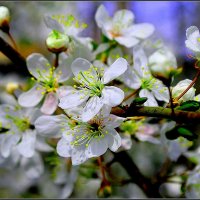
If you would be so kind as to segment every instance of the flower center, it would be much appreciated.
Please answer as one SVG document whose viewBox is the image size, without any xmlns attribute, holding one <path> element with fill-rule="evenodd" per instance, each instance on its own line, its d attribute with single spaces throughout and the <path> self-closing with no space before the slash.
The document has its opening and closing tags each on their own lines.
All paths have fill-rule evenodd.
<svg viewBox="0 0 200 200">
<path fill-rule="evenodd" d="M 20 118 L 8 115 L 6 117 L 7 119 L 11 119 L 14 124 L 15 124 L 19 131 L 23 131 L 22 132 L 30 128 L 31 128 L 31 126 L 30 122 L 28 118 L 22 118 L 22 119 Z"/>
<path fill-rule="evenodd" d="M 155 83 L 156 79 L 152 77 L 147 78 L 149 79 L 145 78 L 141 79 L 142 84 L 141 85 L 142 90 L 143 89 L 147 89 L 152 90 L 153 86 Z"/>
<path fill-rule="evenodd" d="M 80 71 L 78 75 L 73 79 L 81 84 L 80 85 L 78 88 L 75 84 L 74 87 L 74 88 L 83 90 L 86 93 L 84 94 L 91 96 L 89 97 L 98 96 L 100 97 L 103 89 L 104 88 L 104 84 L 101 81 L 101 79 L 103 75 L 104 70 L 103 68 L 99 68 L 92 66 L 86 71 Z"/>
<path fill-rule="evenodd" d="M 121 29 L 122 29 L 121 24 L 117 23 L 119 24 L 115 24 L 109 32 L 113 38 L 119 37 L 122 36 Z"/>
<path fill-rule="evenodd" d="M 75 131 L 73 133 L 74 139 L 71 143 L 71 145 L 76 146 L 85 145 L 85 147 L 88 147 L 92 139 L 100 140 L 105 137 L 103 136 L 108 133 L 107 131 L 103 131 L 103 127 L 102 122 L 104 122 L 100 119 L 94 119 L 92 120 L 91 120 L 87 123 L 81 123 L 78 125 L 73 129 L 71 130 Z M 71 132 L 66 133 L 69 134 L 71 134 Z"/>
<path fill-rule="evenodd" d="M 59 85 L 58 83 L 58 79 L 59 77 L 62 73 L 61 71 L 55 75 L 54 73 L 55 69 L 55 67 L 51 67 L 50 66 L 48 75 L 43 75 L 41 71 L 39 70 L 37 70 L 37 71 L 39 75 L 37 79 L 37 81 L 33 76 L 32 79 L 38 82 L 45 90 L 44 94 L 46 92 L 56 92 L 57 89 Z M 40 89 L 39 87 L 38 89 Z"/>
</svg>

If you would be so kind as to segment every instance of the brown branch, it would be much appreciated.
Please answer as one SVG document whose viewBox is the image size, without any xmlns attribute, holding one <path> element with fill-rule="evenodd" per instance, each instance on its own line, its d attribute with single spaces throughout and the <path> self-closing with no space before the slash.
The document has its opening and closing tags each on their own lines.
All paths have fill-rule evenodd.
<svg viewBox="0 0 200 200">
<path fill-rule="evenodd" d="M 25 58 L 16 50 L 2 38 L 0 36 L 0 51 L 12 61 L 15 65 L 20 67 L 24 69 L 24 70 L 28 72 L 28 71 Z"/>
<path fill-rule="evenodd" d="M 142 174 L 141 173 L 138 168 L 126 151 L 121 151 L 121 152 L 113 153 L 115 157 L 114 156 L 115 161 L 119 162 L 126 171 L 131 178 L 133 183 L 137 184 L 143 190 L 147 196 L 148 197 L 153 198 L 157 198 L 161 197 L 160 192 L 159 194 L 160 181 L 159 184 L 152 184 L 151 180 L 147 178 Z"/>
<path fill-rule="evenodd" d="M 138 106 L 130 106 L 129 108 L 125 107 L 124 109 L 117 107 L 113 108 L 112 110 L 112 114 L 113 114 L 124 117 L 141 116 L 154 117 L 170 119 L 178 122 L 187 123 L 199 123 L 200 121 L 200 112 L 192 112 L 188 111 L 174 110 L 174 116 L 171 115 L 171 108 L 157 107 Z"/>
</svg>

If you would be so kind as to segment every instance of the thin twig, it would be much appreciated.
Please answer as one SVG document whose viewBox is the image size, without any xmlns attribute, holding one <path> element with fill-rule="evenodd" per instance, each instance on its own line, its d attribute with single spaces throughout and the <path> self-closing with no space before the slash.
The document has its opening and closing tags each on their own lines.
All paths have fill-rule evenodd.
<svg viewBox="0 0 200 200">
<path fill-rule="evenodd" d="M 173 101 L 172 93 L 170 87 L 171 86 L 167 87 L 169 92 L 170 102 L 170 106 L 172 111 L 171 114 L 173 117 L 175 115 Z"/>
<path fill-rule="evenodd" d="M 182 97 L 184 96 L 182 95 L 185 95 L 188 90 L 195 84 L 198 79 L 200 75 L 200 69 L 198 69 L 197 73 L 192 81 L 188 87 L 174 100 L 177 101 Z"/>
<path fill-rule="evenodd" d="M 126 96 L 122 102 L 123 103 L 135 95 L 139 90 L 138 88 L 137 90 L 136 90 L 127 96 Z"/>
</svg>

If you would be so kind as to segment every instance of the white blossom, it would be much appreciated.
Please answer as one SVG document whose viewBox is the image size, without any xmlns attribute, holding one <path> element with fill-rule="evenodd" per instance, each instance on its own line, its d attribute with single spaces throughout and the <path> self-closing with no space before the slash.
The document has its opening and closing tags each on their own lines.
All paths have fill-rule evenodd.
<svg viewBox="0 0 200 200">
<path fill-rule="evenodd" d="M 87 102 L 84 108 L 82 116 L 82 121 L 87 121 L 93 118 L 97 114 L 104 104 L 112 107 L 116 106 L 120 104 L 124 98 L 124 92 L 120 89 L 116 87 L 112 86 L 105 86 L 110 82 L 125 72 L 127 68 L 127 61 L 122 58 L 117 59 L 112 65 L 105 70 L 104 68 L 100 68 L 93 66 L 90 62 L 86 60 L 81 58 L 77 58 L 72 64 L 71 68 L 74 75 L 76 81 L 80 83 L 80 86 L 75 86 L 76 89 L 70 93 L 60 99 L 59 107 L 64 109 L 68 109 L 76 107 L 86 102 Z"/>
<path fill-rule="evenodd" d="M 176 86 L 172 87 L 172 96 L 173 98 L 177 98 L 179 95 L 183 93 L 192 82 L 192 80 L 186 79 L 184 80 L 183 80 L 177 83 Z M 193 87 L 192 87 L 178 100 L 184 102 L 189 100 L 193 100 L 195 97 L 195 93 L 196 89 Z"/>
<path fill-rule="evenodd" d="M 123 9 L 116 12 L 112 18 L 109 16 L 104 6 L 102 4 L 98 9 L 95 15 L 95 19 L 98 26 L 98 27 L 102 29 L 102 33 L 111 40 L 115 40 L 120 44 L 129 48 L 132 47 L 137 44 L 142 40 L 148 38 L 154 31 L 154 26 L 151 24 L 147 23 L 135 24 L 133 23 L 134 19 L 134 15 L 131 11 Z"/>
<path fill-rule="evenodd" d="M 173 72 L 177 69 L 177 62 L 175 57 L 167 48 L 163 48 L 158 50 L 151 55 L 150 54 L 149 61 L 149 66 L 152 73 L 155 77 L 168 79 L 172 77 L 173 76 Z"/>
<path fill-rule="evenodd" d="M 124 83 L 129 87 L 133 89 L 140 89 L 139 94 L 140 97 L 146 97 L 149 99 L 143 104 L 146 106 L 158 106 L 158 104 L 156 100 L 167 102 L 169 102 L 169 94 L 167 89 L 160 80 L 157 79 L 153 77 L 148 66 L 148 61 L 144 51 L 141 47 L 137 46 L 133 49 L 133 66 L 128 68 L 126 72 L 124 74 L 122 78 Z"/>
<path fill-rule="evenodd" d="M 59 86 L 59 84 L 64 82 L 70 78 L 72 74 L 70 67 L 71 63 L 71 58 L 69 58 L 64 54 L 62 54 L 60 59 L 59 62 L 59 66 L 56 68 L 51 66 L 47 59 L 42 56 L 41 54 L 35 53 L 28 56 L 27 61 L 27 65 L 30 72 L 35 78 L 37 82 L 30 90 L 21 94 L 18 99 L 19 104 L 24 107 L 33 107 L 37 105 L 44 99 L 44 101 L 42 104 L 41 111 L 45 114 L 52 114 L 56 110 L 58 103 L 58 97 L 64 95 L 62 94 L 66 94 L 73 89 L 71 86 Z"/>
<path fill-rule="evenodd" d="M 3 157 L 7 157 L 10 155 L 12 148 L 16 146 L 19 153 L 25 157 L 31 157 L 34 155 L 36 146 L 36 137 L 37 133 L 33 125 L 35 121 L 42 113 L 36 108 L 20 108 L 15 106 L 7 105 L 1 105 L 0 108 L 1 113 L 0 116 L 0 124 L 1 132 L 2 132 L 0 136 L 0 153 Z"/>
<path fill-rule="evenodd" d="M 186 34 L 187 40 L 185 42 L 186 47 L 195 53 L 195 54 L 198 58 L 200 55 L 200 36 L 199 29 L 195 26 L 191 26 L 186 30 Z"/>
</svg>

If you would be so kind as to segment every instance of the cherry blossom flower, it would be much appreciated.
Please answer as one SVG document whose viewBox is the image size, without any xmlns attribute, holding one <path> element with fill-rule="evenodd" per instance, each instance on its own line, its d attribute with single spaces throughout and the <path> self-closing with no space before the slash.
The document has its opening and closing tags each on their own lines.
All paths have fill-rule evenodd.
<svg viewBox="0 0 200 200">
<path fill-rule="evenodd" d="M 158 106 L 158 104 L 156 100 L 167 102 L 169 102 L 169 94 L 167 89 L 160 80 L 157 79 L 153 77 L 150 70 L 148 66 L 148 61 L 144 51 L 141 47 L 137 46 L 133 49 L 133 66 L 128 68 L 127 70 L 124 74 L 122 78 L 124 83 L 129 87 L 133 89 L 140 89 L 139 94 L 140 97 L 146 97 L 149 99 L 143 104 L 146 106 Z"/>
<path fill-rule="evenodd" d="M 127 47 L 128 48 L 132 47 L 137 44 L 142 40 L 148 38 L 154 31 L 154 27 L 152 24 L 146 23 L 137 24 L 133 24 L 134 19 L 134 15 L 131 11 L 127 10 L 120 10 L 116 12 L 112 18 L 109 16 L 104 6 L 102 4 L 98 9 L 95 16 L 96 24 L 97 22 L 98 27 L 102 29 L 102 33 L 111 40 L 115 40 L 120 44 Z"/>
<path fill-rule="evenodd" d="M 199 29 L 195 26 L 191 26 L 186 30 L 186 34 L 187 40 L 185 42 L 186 47 L 195 53 L 198 58 L 199 58 L 200 54 L 200 36 Z"/>
<path fill-rule="evenodd" d="M 45 114 L 51 114 L 56 110 L 58 103 L 58 97 L 63 95 L 63 93 L 68 94 L 66 93 L 74 89 L 70 86 L 59 86 L 59 84 L 64 82 L 70 78 L 72 74 L 71 71 L 70 67 L 71 63 L 71 58 L 69 58 L 64 54 L 63 53 L 59 61 L 59 66 L 55 69 L 56 68 L 50 66 L 50 64 L 47 59 L 42 56 L 41 54 L 35 53 L 28 56 L 27 61 L 27 65 L 30 72 L 35 78 L 37 82 L 30 90 L 21 94 L 18 99 L 19 104 L 24 107 L 33 107 L 37 105 L 44 99 L 44 101 L 42 104 L 41 111 Z"/>
<path fill-rule="evenodd" d="M 74 40 L 79 42 L 87 47 L 92 48 L 91 45 L 91 41 L 93 40 L 89 37 L 81 37 L 80 34 L 87 26 L 87 24 L 83 23 L 81 24 L 78 20 L 77 21 L 73 15 L 63 16 L 65 15 L 56 15 L 52 17 L 48 16 L 45 16 L 44 20 L 47 27 L 53 30 L 59 31 L 61 33 L 71 37 Z"/>
<path fill-rule="evenodd" d="M 192 80 L 186 79 L 184 80 L 183 80 L 177 83 L 176 86 L 172 87 L 172 96 L 173 98 L 177 98 L 182 92 L 186 90 L 188 86 L 192 83 Z M 178 100 L 184 102 L 189 100 L 193 100 L 195 97 L 195 93 L 196 89 L 193 87 L 192 87 Z"/>
<path fill-rule="evenodd" d="M 0 141 L 0 151 L 1 155 L 5 158 L 9 156 L 12 149 L 12 148 L 16 146 L 19 153 L 25 157 L 32 157 L 34 154 L 36 146 L 36 139 L 37 131 L 35 130 L 33 125 L 36 119 L 42 114 L 39 109 L 35 108 L 22 108 L 5 104 L 0 106 L 0 112 L 1 110 L 0 119 L 0 126 L 1 130 Z"/>
<path fill-rule="evenodd" d="M 170 51 L 166 48 L 161 48 L 152 54 L 149 58 L 149 65 L 151 72 L 154 76 L 155 77 L 160 79 L 161 80 L 168 80 L 172 78 L 174 74 L 177 70 L 177 62 L 175 57 L 172 53 L 171 51 Z"/>
<path fill-rule="evenodd" d="M 60 116 L 42 116 L 37 119 L 35 123 L 36 128 L 39 133 L 44 135 L 48 135 L 48 131 L 52 133 L 57 134 L 57 128 L 61 127 L 60 128 L 59 132 L 62 132 L 62 137 L 59 141 L 57 145 L 57 151 L 60 156 L 65 157 L 71 157 L 73 165 L 78 165 L 84 162 L 89 158 L 93 157 L 97 157 L 105 153 L 108 148 L 112 151 L 116 151 L 121 145 L 121 138 L 115 129 L 117 127 L 126 119 L 124 118 L 118 117 L 114 115 L 110 114 L 111 107 L 104 106 L 98 114 L 94 118 L 87 122 L 85 122 L 74 120 L 69 120 L 69 118 L 65 117 L 65 122 L 61 119 L 59 122 Z M 56 119 L 58 119 L 56 128 L 52 131 L 50 124 L 55 124 Z"/>
<path fill-rule="evenodd" d="M 76 107 L 86 102 L 87 102 L 84 108 L 82 115 L 82 121 L 87 121 L 93 118 L 97 114 L 104 104 L 112 107 L 116 106 L 120 104 L 124 98 L 124 92 L 120 89 L 116 87 L 112 86 L 105 86 L 110 82 L 125 72 L 127 68 L 127 61 L 122 58 L 118 58 L 111 66 L 106 69 L 93 66 L 90 62 L 86 60 L 81 58 L 77 58 L 71 65 L 72 71 L 75 77 L 75 80 L 80 83 L 80 86 L 75 86 L 76 89 L 70 93 L 60 99 L 59 107 L 64 109 L 68 109 Z"/>
</svg>

